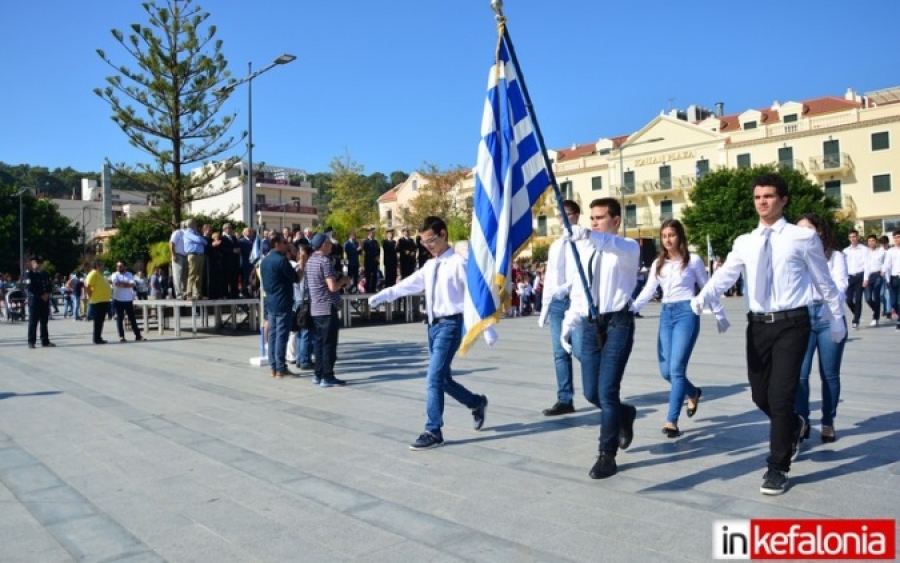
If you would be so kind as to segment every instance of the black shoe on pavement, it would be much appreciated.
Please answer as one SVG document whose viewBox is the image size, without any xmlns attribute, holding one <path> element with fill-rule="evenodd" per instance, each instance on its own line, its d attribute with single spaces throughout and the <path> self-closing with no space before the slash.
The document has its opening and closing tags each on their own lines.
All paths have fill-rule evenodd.
<svg viewBox="0 0 900 563">
<path fill-rule="evenodd" d="M 48 342 L 42 343 L 42 347 L 55 347 L 57 346 L 53 343 L 49 341 Z"/>
<path fill-rule="evenodd" d="M 807 423 L 801 416 L 797 415 L 797 423 L 793 435 L 791 457 L 791 461 L 797 460 L 800 450 L 800 446 L 805 436 L 808 436 L 809 428 Z"/>
<path fill-rule="evenodd" d="M 769 469 L 764 476 L 764 481 L 760 489 L 760 492 L 765 495 L 775 496 L 783 494 L 786 490 L 788 478 L 786 473 L 773 469 Z"/>
<path fill-rule="evenodd" d="M 635 407 L 631 405 L 622 404 L 621 423 L 619 437 L 619 445 L 620 449 L 625 450 L 631 445 L 634 436 L 633 427 L 637 412 Z"/>
<path fill-rule="evenodd" d="M 601 453 L 589 473 L 589 476 L 593 479 L 602 479 L 610 477 L 617 473 L 617 465 L 614 457 L 608 454 Z"/>
<path fill-rule="evenodd" d="M 105 344 L 108 342 L 104 339 L 99 339 L 101 340 L 96 340 L 95 339 L 94 344 Z"/>
<path fill-rule="evenodd" d="M 415 451 L 430 449 L 441 446 L 444 442 L 441 436 L 427 431 L 418 437 L 416 441 L 409 445 L 409 449 Z"/>
<path fill-rule="evenodd" d="M 36 348 L 36 344 L 34 343 L 29 343 L 28 346 L 30 349 L 34 349 Z"/>
<path fill-rule="evenodd" d="M 481 430 L 483 426 L 485 421 L 486 409 L 488 405 L 488 399 L 485 395 L 481 395 L 482 402 L 480 406 L 475 408 L 471 410 L 473 417 L 473 426 L 475 430 Z"/>
<path fill-rule="evenodd" d="M 569 402 L 563 402 L 559 401 L 549 408 L 543 410 L 542 413 L 545 416 L 558 416 L 560 415 L 574 413 L 575 411 L 573 403 Z"/>
</svg>

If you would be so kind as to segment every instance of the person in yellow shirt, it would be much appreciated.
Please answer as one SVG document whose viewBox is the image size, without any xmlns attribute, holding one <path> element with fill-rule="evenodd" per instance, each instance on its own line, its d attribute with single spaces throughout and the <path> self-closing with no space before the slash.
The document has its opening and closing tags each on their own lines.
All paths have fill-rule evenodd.
<svg viewBox="0 0 900 563">
<path fill-rule="evenodd" d="M 92 308 L 93 314 L 93 344 L 104 344 L 108 342 L 102 338 L 102 332 L 104 323 L 109 311 L 109 307 L 112 296 L 112 289 L 107 278 L 103 274 L 103 263 L 100 261 L 96 261 L 92 264 L 93 268 L 85 280 L 84 289 L 86 295 Z"/>
</svg>

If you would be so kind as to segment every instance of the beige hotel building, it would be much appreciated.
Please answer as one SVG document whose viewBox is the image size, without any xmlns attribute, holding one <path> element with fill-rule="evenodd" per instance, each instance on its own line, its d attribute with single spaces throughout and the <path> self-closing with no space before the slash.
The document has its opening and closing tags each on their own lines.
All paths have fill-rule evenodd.
<svg viewBox="0 0 900 563">
<path fill-rule="evenodd" d="M 628 237 L 656 238 L 662 220 L 679 217 L 698 178 L 718 168 L 776 164 L 801 171 L 841 203 L 842 212 L 855 221 L 860 232 L 881 234 L 900 229 L 900 112 L 900 86 L 862 94 L 849 90 L 842 96 L 826 96 L 809 100 L 776 102 L 769 107 L 726 114 L 722 103 L 712 110 L 695 106 L 662 114 L 631 135 L 600 139 L 596 142 L 550 151 L 556 177 L 564 196 L 578 201 L 584 207 L 597 197 L 615 197 L 623 202 Z M 397 227 L 401 208 L 414 198 L 423 178 L 415 175 L 382 196 L 378 204 L 383 227 Z M 535 244 L 547 244 L 560 235 L 555 198 L 549 193 L 535 208 Z M 471 175 L 456 191 L 456 198 L 471 197 L 474 181 Z"/>
</svg>

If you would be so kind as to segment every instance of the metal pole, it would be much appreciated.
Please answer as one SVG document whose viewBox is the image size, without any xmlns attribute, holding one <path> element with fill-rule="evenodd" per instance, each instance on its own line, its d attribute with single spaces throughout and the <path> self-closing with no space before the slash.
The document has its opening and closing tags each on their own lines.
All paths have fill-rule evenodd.
<svg viewBox="0 0 900 563">
<path fill-rule="evenodd" d="M 252 61 L 248 63 L 248 130 L 248 199 L 249 197 L 248 205 L 249 209 L 245 214 L 245 218 L 248 224 L 252 224 L 253 210 L 255 203 L 253 169 L 253 155 L 252 124 Z"/>
<path fill-rule="evenodd" d="M 25 190 L 24 189 L 19 192 L 19 239 L 20 269 L 20 277 L 23 277 L 25 272 L 24 240 L 24 225 L 23 202 L 23 198 Z"/>
<path fill-rule="evenodd" d="M 626 200 L 625 195 L 626 195 L 624 166 L 623 161 L 623 151 L 624 145 L 619 145 L 619 164 L 621 181 L 620 182 L 620 189 L 622 197 L 622 236 L 626 237 L 626 224 L 627 220 L 626 205 Z"/>
</svg>

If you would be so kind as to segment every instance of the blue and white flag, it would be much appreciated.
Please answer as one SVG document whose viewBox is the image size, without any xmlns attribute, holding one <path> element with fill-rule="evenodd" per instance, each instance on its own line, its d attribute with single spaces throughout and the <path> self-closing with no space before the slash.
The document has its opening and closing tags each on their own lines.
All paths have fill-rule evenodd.
<svg viewBox="0 0 900 563">
<path fill-rule="evenodd" d="M 467 271 L 467 291 L 464 310 L 465 333 L 460 349 L 462 355 L 482 332 L 490 344 L 496 338 L 490 326 L 499 321 L 500 315 L 508 306 L 510 298 L 510 273 L 514 256 L 527 244 L 533 233 L 532 206 L 552 185 L 535 129 L 505 38 L 501 33 L 495 62 L 490 71 L 476 164 L 472 224 Z"/>
<path fill-rule="evenodd" d="M 249 260 L 251 264 L 256 264 L 261 257 L 261 247 L 260 236 L 258 233 L 254 238 L 253 245 L 249 256 Z"/>
</svg>

